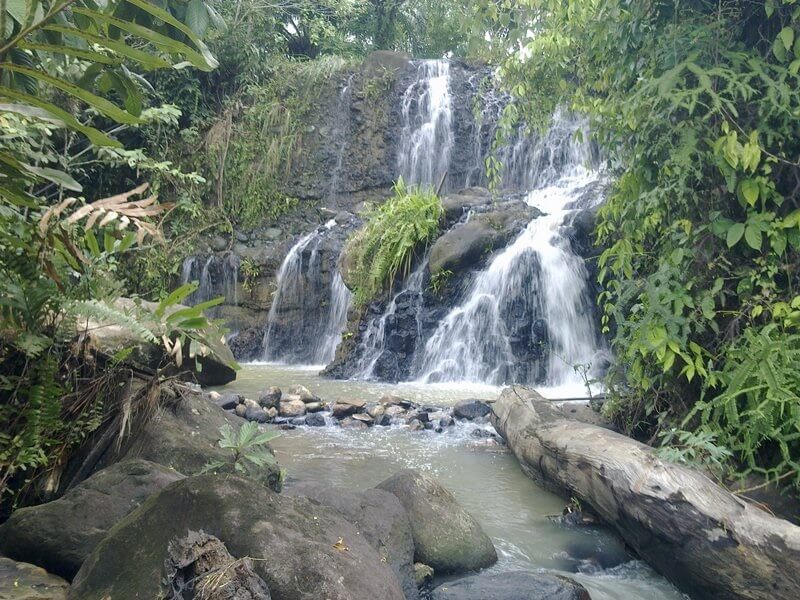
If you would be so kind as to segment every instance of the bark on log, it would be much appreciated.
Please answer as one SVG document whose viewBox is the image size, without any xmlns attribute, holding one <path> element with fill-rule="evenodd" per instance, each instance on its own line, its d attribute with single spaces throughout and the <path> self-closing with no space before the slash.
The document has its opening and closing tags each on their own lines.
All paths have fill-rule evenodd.
<svg viewBox="0 0 800 600">
<path fill-rule="evenodd" d="M 592 507 L 646 561 L 680 588 L 698 598 L 764 600 L 797 600 L 800 596 L 800 527 L 772 516 L 728 492 L 698 471 L 660 460 L 651 448 L 610 430 L 572 420 L 534 391 L 519 385 L 505 390 L 493 405 L 492 422 L 499 433 L 505 438 L 527 474 L 547 487 L 571 494 Z"/>
</svg>

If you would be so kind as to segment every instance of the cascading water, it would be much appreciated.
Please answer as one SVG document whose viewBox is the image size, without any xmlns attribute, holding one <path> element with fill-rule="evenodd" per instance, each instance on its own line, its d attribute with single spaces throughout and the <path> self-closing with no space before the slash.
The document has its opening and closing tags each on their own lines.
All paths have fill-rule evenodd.
<svg viewBox="0 0 800 600">
<path fill-rule="evenodd" d="M 452 128 L 452 105 L 449 82 L 450 64 L 445 60 L 426 60 L 416 63 L 417 69 L 416 78 L 403 94 L 402 103 L 402 125 L 400 147 L 398 156 L 399 172 L 405 182 L 409 184 L 435 188 L 443 175 L 447 172 L 454 140 Z"/>
<path fill-rule="evenodd" d="M 406 280 L 402 288 L 387 305 L 383 314 L 370 320 L 364 333 L 358 350 L 359 360 L 353 377 L 360 379 L 374 379 L 377 364 L 386 354 L 387 346 L 391 345 L 394 351 L 402 350 L 401 346 L 411 345 L 404 349 L 412 355 L 421 332 L 418 315 L 420 305 L 422 301 L 424 272 L 427 267 L 427 260 L 423 260 Z M 416 335 L 413 340 L 399 339 L 393 340 L 394 327 L 399 309 L 410 309 L 416 322 Z"/>
<path fill-rule="evenodd" d="M 498 384 L 513 382 L 534 382 L 554 386 L 584 386 L 574 366 L 592 364 L 603 348 L 594 324 L 586 270 L 582 259 L 573 253 L 565 233 L 565 221 L 578 206 L 587 189 L 599 179 L 599 173 L 587 170 L 591 149 L 589 145 L 577 142 L 574 135 L 580 126 L 575 120 L 558 114 L 549 135 L 534 144 L 527 142 L 524 162 L 531 170 L 519 178 L 522 184 L 535 186 L 525 200 L 546 214 L 533 220 L 512 244 L 494 258 L 485 270 L 478 275 L 470 294 L 440 322 L 436 330 L 427 341 L 418 362 L 418 374 L 424 381 L 467 381 Z"/>
<path fill-rule="evenodd" d="M 189 304 L 196 304 L 207 301 L 218 296 L 224 296 L 228 304 L 238 305 L 238 279 L 240 264 L 239 257 L 230 251 L 222 255 L 211 254 L 204 261 L 201 257 L 195 256 L 187 257 L 183 263 L 181 273 L 181 285 L 193 281 L 198 281 L 198 289 L 185 300 Z M 210 314 L 214 314 L 213 308 Z"/>
<path fill-rule="evenodd" d="M 277 278 L 277 291 L 270 310 L 263 344 L 264 348 L 263 358 L 267 361 L 291 364 L 324 364 L 332 360 L 346 323 L 347 312 L 351 295 L 337 270 L 323 260 L 323 247 L 328 233 L 336 225 L 332 220 L 325 226 L 301 238 L 291 249 L 282 263 Z"/>
</svg>

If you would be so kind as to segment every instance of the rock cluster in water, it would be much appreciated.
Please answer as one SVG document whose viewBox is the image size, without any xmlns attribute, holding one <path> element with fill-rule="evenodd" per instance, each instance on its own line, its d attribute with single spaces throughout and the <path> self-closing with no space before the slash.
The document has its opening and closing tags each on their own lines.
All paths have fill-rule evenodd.
<svg viewBox="0 0 800 600">
<path fill-rule="evenodd" d="M 435 407 L 422 405 L 391 394 L 386 394 L 377 401 L 369 402 L 357 399 L 343 399 L 327 402 L 315 395 L 302 385 L 288 387 L 286 393 L 276 387 L 270 387 L 260 393 L 257 401 L 235 393 L 221 394 L 211 391 L 211 398 L 222 408 L 248 420 L 260 423 L 270 423 L 289 429 L 299 426 L 317 427 L 331 426 L 362 430 L 372 427 L 406 426 L 413 431 L 431 430 L 437 433 L 442 433 L 455 426 L 457 419 L 487 424 L 491 410 L 488 404 L 480 400 L 465 400 L 452 407 Z M 477 437 L 500 439 L 490 430 L 474 430 L 473 435 Z"/>
</svg>

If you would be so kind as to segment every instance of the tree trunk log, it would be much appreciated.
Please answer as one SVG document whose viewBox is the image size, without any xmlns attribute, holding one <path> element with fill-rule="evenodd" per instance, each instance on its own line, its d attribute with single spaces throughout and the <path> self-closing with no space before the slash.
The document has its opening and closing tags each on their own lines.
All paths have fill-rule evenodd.
<svg viewBox="0 0 800 600">
<path fill-rule="evenodd" d="M 604 428 L 572 420 L 534 391 L 519 385 L 505 390 L 493 405 L 492 422 L 499 433 L 505 438 L 527 474 L 550 489 L 566 492 L 592 507 L 642 558 L 681 589 L 698 598 L 765 600 L 800 600 L 800 527 L 772 516 L 728 492 L 697 470 L 660 460 L 652 448 Z"/>
</svg>

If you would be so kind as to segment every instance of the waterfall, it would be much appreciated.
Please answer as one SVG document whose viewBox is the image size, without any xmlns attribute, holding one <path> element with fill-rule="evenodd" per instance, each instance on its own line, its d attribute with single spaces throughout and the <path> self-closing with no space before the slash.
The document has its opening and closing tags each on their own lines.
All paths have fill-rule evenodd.
<svg viewBox="0 0 800 600">
<path fill-rule="evenodd" d="M 422 303 L 424 274 L 428 263 L 426 257 L 415 269 L 406 280 L 401 290 L 393 296 L 392 300 L 388 303 L 382 314 L 369 320 L 366 330 L 362 337 L 358 350 L 359 357 L 354 376 L 359 379 L 376 379 L 375 370 L 376 366 L 383 356 L 389 345 L 393 345 L 393 350 L 398 350 L 398 346 L 406 345 L 406 340 L 398 340 L 399 343 L 392 344 L 392 326 L 397 317 L 398 309 L 409 307 L 413 313 L 416 324 L 416 336 L 411 342 L 413 348 L 406 348 L 412 355 L 421 332 L 419 320 L 419 309 Z"/>
<path fill-rule="evenodd" d="M 323 260 L 324 244 L 328 234 L 335 224 L 332 220 L 326 225 L 304 236 L 290 249 L 279 270 L 277 278 L 277 290 L 270 309 L 264 339 L 264 360 L 292 364 L 325 364 L 332 359 L 346 324 L 347 311 L 351 296 L 340 275 L 328 261 Z"/>
<path fill-rule="evenodd" d="M 402 125 L 398 163 L 400 174 L 407 184 L 435 188 L 449 167 L 450 154 L 454 141 L 452 126 L 452 105 L 449 82 L 450 70 L 449 62 L 445 60 L 426 60 L 415 63 L 417 67 L 416 78 L 405 91 L 402 98 Z"/>
<path fill-rule="evenodd" d="M 603 349 L 593 321 L 591 297 L 587 283 L 588 276 L 582 259 L 573 253 L 565 233 L 566 222 L 579 206 L 587 188 L 598 181 L 600 174 L 585 167 L 591 158 L 591 145 L 577 142 L 574 133 L 581 127 L 574 119 L 558 114 L 548 135 L 537 140 L 516 141 L 507 151 L 512 160 L 510 171 L 517 179 L 514 184 L 532 186 L 525 201 L 546 213 L 530 223 L 514 242 L 492 260 L 485 270 L 479 273 L 466 298 L 442 320 L 427 341 L 418 360 L 418 376 L 425 381 L 467 381 L 497 384 L 516 382 L 535 382 L 553 386 L 583 386 L 573 366 L 592 363 Z"/>
<path fill-rule="evenodd" d="M 185 303 L 192 305 L 204 302 L 223 295 L 227 304 L 238 305 L 238 280 L 240 264 L 240 258 L 232 252 L 227 252 L 223 255 L 211 254 L 203 260 L 201 256 L 190 256 L 184 260 L 181 271 L 181 285 L 194 281 L 198 281 L 198 287 L 196 291 L 186 298 Z M 210 308 L 209 314 L 214 317 L 218 311 Z"/>
</svg>

